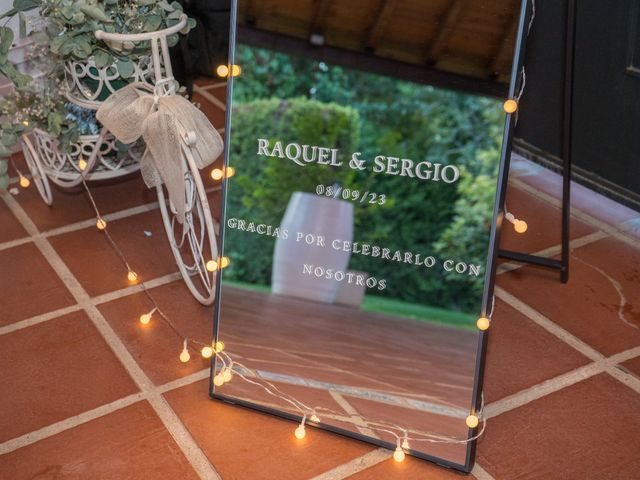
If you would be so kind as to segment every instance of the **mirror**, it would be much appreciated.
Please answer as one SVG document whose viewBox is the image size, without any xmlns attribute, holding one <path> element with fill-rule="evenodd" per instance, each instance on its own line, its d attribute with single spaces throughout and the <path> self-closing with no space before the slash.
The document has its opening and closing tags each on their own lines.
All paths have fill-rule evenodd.
<svg viewBox="0 0 640 480">
<path fill-rule="evenodd" d="M 481 407 L 481 376 L 486 332 L 478 329 L 477 318 L 490 315 L 495 261 L 496 225 L 514 115 L 505 115 L 504 99 L 516 97 L 516 80 L 511 74 L 528 14 L 526 2 L 433 0 L 397 2 L 379 0 L 349 1 L 237 0 L 232 9 L 231 81 L 228 90 L 226 197 L 222 226 L 224 265 L 220 271 L 215 324 L 216 341 L 224 343 L 224 353 L 212 369 L 212 396 L 339 432 L 468 471 L 472 465 L 473 440 L 483 427 L 468 428 L 467 417 Z"/>
</svg>

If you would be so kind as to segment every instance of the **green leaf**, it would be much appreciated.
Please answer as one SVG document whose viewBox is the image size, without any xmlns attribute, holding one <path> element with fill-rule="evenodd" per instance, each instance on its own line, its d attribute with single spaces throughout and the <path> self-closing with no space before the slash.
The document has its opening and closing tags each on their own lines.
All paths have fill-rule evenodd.
<svg viewBox="0 0 640 480">
<path fill-rule="evenodd" d="M 112 19 L 107 16 L 103 9 L 96 6 L 90 5 L 79 5 L 79 9 L 88 16 L 100 21 L 107 23 L 112 23 Z"/>
<path fill-rule="evenodd" d="M 9 10 L 0 15 L 0 19 L 8 18 L 12 18 L 14 16 L 19 12 L 13 8 Z"/>
<path fill-rule="evenodd" d="M 5 146 L 11 147 L 15 145 L 18 141 L 18 137 L 15 133 L 11 132 L 4 132 L 2 136 L 2 144 Z"/>
<path fill-rule="evenodd" d="M 25 38 L 27 34 L 26 29 L 26 18 L 24 14 L 24 12 L 19 12 L 19 36 L 21 39 Z"/>
<path fill-rule="evenodd" d="M 9 186 L 9 177 L 6 175 L 0 175 L 0 188 L 5 189 Z M 7 161 L 3 162 L 6 163 L 6 162 Z"/>
<path fill-rule="evenodd" d="M 62 115 L 58 112 L 50 112 L 47 119 L 48 123 L 48 132 L 54 136 L 58 136 L 61 131 L 63 119 Z"/>
<path fill-rule="evenodd" d="M 165 0 L 160 0 L 157 4 L 159 7 L 168 12 L 172 12 L 176 9 Z"/>
<path fill-rule="evenodd" d="M 2 74 L 9 78 L 18 90 L 22 90 L 26 88 L 32 82 L 32 77 L 28 75 L 23 74 L 16 69 L 13 64 L 9 63 L 0 64 L 0 74 Z"/>
<path fill-rule="evenodd" d="M 169 47 L 173 47 L 177 45 L 179 40 L 179 36 L 177 34 L 173 34 L 167 37 L 167 43 Z"/>
<path fill-rule="evenodd" d="M 68 39 L 66 35 L 61 35 L 56 37 L 51 41 L 50 48 L 51 51 L 56 54 L 59 54 L 62 46 L 66 41 Z"/>
<path fill-rule="evenodd" d="M 98 50 L 95 55 L 95 63 L 98 68 L 103 68 L 112 64 L 114 60 L 113 56 L 107 52 L 102 50 Z"/>
<path fill-rule="evenodd" d="M 132 61 L 128 58 L 120 58 L 117 62 L 117 66 L 120 76 L 125 79 L 132 77 L 134 73 L 134 65 Z"/>
<path fill-rule="evenodd" d="M 3 144 L 5 143 L 0 143 L 0 157 L 7 157 L 11 156 L 11 151 Z M 3 165 L 0 161 L 0 175 L 6 173 L 6 165 L 4 165 L 4 172 L 3 169 Z"/>
<path fill-rule="evenodd" d="M 39 31 L 40 32 L 35 32 L 31 33 L 31 37 L 35 43 L 41 44 L 45 43 L 49 43 L 50 39 L 50 38 L 45 32 Z"/>
<path fill-rule="evenodd" d="M 123 143 L 118 140 L 116 140 L 116 149 L 120 152 L 127 152 L 130 148 L 131 146 L 132 145 Z"/>
<path fill-rule="evenodd" d="M 85 23 L 86 19 L 86 15 L 82 12 L 78 12 L 74 13 L 71 19 L 71 20 L 77 24 L 81 24 Z"/>
<path fill-rule="evenodd" d="M 28 11 L 41 6 L 43 0 L 14 0 L 13 5 L 13 9 L 19 12 L 23 12 Z"/>
<path fill-rule="evenodd" d="M 0 56 L 6 56 L 13 42 L 14 35 L 12 30 L 7 27 L 0 27 Z"/>
<path fill-rule="evenodd" d="M 92 51 L 92 47 L 90 39 L 88 35 L 79 35 L 73 39 L 73 52 L 76 57 L 84 59 L 91 55 Z"/>
<path fill-rule="evenodd" d="M 162 19 L 160 15 L 149 15 L 149 16 L 145 18 L 144 25 L 144 27 L 145 31 L 149 32 L 158 30 L 162 22 Z"/>
<path fill-rule="evenodd" d="M 66 39 L 61 46 L 59 52 L 61 55 L 66 56 L 70 54 L 74 51 L 75 43 L 73 38 L 66 38 Z"/>
</svg>

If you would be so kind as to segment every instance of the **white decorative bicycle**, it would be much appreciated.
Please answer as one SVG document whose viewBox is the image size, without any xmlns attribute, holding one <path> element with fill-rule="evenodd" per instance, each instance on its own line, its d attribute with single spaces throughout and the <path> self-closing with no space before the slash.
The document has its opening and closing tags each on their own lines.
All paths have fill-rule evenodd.
<svg viewBox="0 0 640 480">
<path fill-rule="evenodd" d="M 181 131 L 179 137 L 181 155 L 178 160 L 184 182 L 185 204 L 181 222 L 177 220 L 178 212 L 162 183 L 156 186 L 158 201 L 167 237 L 178 268 L 192 295 L 203 305 L 212 305 L 214 298 L 216 272 L 210 265 L 217 265 L 218 255 L 216 232 L 205 188 L 192 149 L 198 140 L 193 132 Z M 39 194 L 47 205 L 51 205 L 53 201 L 50 181 L 63 188 L 73 188 L 84 180 L 93 181 L 119 178 L 140 170 L 140 162 L 146 153 L 146 148 L 142 139 L 131 146 L 124 152 L 119 152 L 117 139 L 103 126 L 98 135 L 84 135 L 65 153 L 59 151 L 56 139 L 38 128 L 22 136 L 25 159 Z M 119 34 L 96 31 L 94 36 L 113 46 L 134 45 L 140 42 L 149 42 L 151 55 L 142 57 L 136 62 L 133 77 L 124 82 L 115 64 L 99 69 L 91 58 L 85 62 L 69 61 L 65 67 L 68 101 L 84 108 L 97 110 L 109 96 L 118 90 L 118 83 L 125 85 L 131 81 L 142 89 L 162 95 L 176 95 L 167 37 L 182 30 L 187 23 L 187 16 L 183 15 L 178 24 L 167 29 L 141 34 Z"/>
</svg>

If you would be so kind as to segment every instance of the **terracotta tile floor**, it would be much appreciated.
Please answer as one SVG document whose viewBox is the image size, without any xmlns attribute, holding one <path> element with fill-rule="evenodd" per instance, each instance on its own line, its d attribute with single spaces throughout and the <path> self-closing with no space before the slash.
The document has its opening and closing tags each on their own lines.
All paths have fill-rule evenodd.
<svg viewBox="0 0 640 480">
<path fill-rule="evenodd" d="M 385 449 L 317 430 L 300 442 L 293 442 L 291 422 L 208 399 L 206 362 L 194 355 L 187 365 L 176 361 L 181 346 L 169 327 L 156 318 L 145 328 L 136 319 L 151 306 L 138 287 L 129 287 L 113 252 L 93 226 L 93 214 L 84 193 L 54 190 L 54 205 L 46 208 L 33 187 L 13 195 L 0 193 L 0 369 L 3 389 L 0 398 L 0 479 L 51 478 L 103 479 L 190 478 L 237 480 L 303 479 L 336 480 L 454 479 L 463 476 L 414 458 L 397 465 Z M 573 193 L 571 282 L 562 286 L 555 272 L 503 263 L 498 278 L 496 310 L 489 343 L 485 387 L 487 430 L 478 443 L 478 460 L 470 479 L 639 479 L 638 433 L 640 424 L 640 215 L 576 185 Z M 180 328 L 193 337 L 205 339 L 211 335 L 211 311 L 187 300 L 188 294 L 167 252 L 154 193 L 146 189 L 137 175 L 124 181 L 93 186 L 97 203 L 109 217 L 111 230 L 144 279 L 153 282 L 152 294 Z M 526 235 L 516 235 L 507 227 L 503 239 L 504 248 L 556 257 L 559 252 L 559 177 L 518 157 L 513 162 L 508 195 L 508 208 L 530 224 Z M 200 80 L 195 97 L 218 129 L 224 125 L 225 84 Z M 294 355 L 302 373 L 307 369 L 317 372 L 327 356 L 300 351 Z M 328 392 L 297 392 L 294 385 L 281 385 L 299 396 L 314 395 L 315 403 L 337 405 Z M 346 395 L 344 399 L 359 413 L 370 409 L 367 400 Z M 264 348 L 259 358 L 273 362 L 287 361 Z M 256 353 L 255 347 L 239 344 L 237 348 Z M 219 192 L 211 192 L 210 199 L 218 206 Z"/>
</svg>

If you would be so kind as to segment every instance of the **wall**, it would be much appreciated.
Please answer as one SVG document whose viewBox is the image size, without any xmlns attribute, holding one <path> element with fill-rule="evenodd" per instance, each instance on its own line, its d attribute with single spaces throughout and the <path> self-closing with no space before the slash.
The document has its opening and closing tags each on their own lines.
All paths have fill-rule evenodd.
<svg viewBox="0 0 640 480">
<path fill-rule="evenodd" d="M 577 0 L 576 45 L 573 122 L 573 166 L 576 180 L 633 208 L 640 210 L 640 99 L 640 77 L 627 73 L 629 35 L 632 23 L 630 14 L 632 1 L 638 4 L 640 0 L 619 0 L 608 2 L 600 0 Z M 521 112 L 516 132 L 516 145 L 554 164 L 562 154 L 562 127 L 566 8 L 566 0 L 559 1 L 538 1 L 535 25 L 528 42 L 526 59 L 527 87 L 521 103 Z"/>
</svg>

